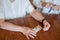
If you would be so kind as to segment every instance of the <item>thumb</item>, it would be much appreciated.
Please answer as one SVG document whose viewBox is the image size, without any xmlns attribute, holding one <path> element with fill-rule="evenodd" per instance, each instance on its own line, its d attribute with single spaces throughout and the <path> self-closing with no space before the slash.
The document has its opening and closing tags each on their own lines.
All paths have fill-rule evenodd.
<svg viewBox="0 0 60 40">
<path fill-rule="evenodd" d="M 43 29 L 44 31 L 48 31 L 50 27 L 50 24 L 45 24 Z"/>
</svg>

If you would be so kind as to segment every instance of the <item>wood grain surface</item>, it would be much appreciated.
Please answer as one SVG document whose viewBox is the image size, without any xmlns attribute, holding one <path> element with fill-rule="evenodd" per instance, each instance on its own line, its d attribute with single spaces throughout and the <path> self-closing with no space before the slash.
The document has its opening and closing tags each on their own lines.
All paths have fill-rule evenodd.
<svg viewBox="0 0 60 40">
<path fill-rule="evenodd" d="M 60 40 L 60 15 L 46 15 L 48 14 L 44 15 L 44 16 L 51 25 L 51 27 L 48 32 L 45 32 L 42 30 L 38 32 L 36 37 L 34 38 L 36 39 L 29 39 L 32 40 Z M 33 28 L 38 25 L 41 25 L 43 27 L 42 23 L 41 23 L 37 21 L 29 15 L 24 18 L 19 18 L 11 20 L 9 20 L 7 21 L 17 25 L 26 26 L 32 28 Z M 0 40 L 28 40 L 22 33 L 18 32 L 13 32 L 1 29 L 0 30 Z M 23 19 L 24 19 L 24 20 L 23 21 Z"/>
</svg>

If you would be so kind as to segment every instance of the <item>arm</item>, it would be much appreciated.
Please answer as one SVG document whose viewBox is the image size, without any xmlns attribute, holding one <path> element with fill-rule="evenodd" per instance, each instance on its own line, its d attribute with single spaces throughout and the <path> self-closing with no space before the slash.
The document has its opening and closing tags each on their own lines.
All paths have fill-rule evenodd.
<svg viewBox="0 0 60 40">
<path fill-rule="evenodd" d="M 36 37 L 36 32 L 31 29 L 32 28 L 26 27 L 24 25 L 24 27 L 13 24 L 5 21 L 4 19 L 5 19 L 4 13 L 5 9 L 4 11 L 5 6 L 4 8 L 4 2 L 2 2 L 2 0 L 1 1 L 2 3 L 0 5 L 0 28 L 3 29 L 10 31 L 20 32 L 23 33 L 29 40 L 29 37 L 34 38 L 35 35 Z M 33 35 L 33 36 L 32 37 L 32 35 Z"/>
<path fill-rule="evenodd" d="M 37 21 L 42 22 L 42 21 L 44 18 L 41 13 L 40 14 L 37 10 L 33 10 L 33 11 L 30 15 L 37 20 Z M 43 22 L 44 28 L 43 29 L 44 31 L 48 31 L 50 27 L 50 24 L 46 21 L 48 20 L 44 20 Z"/>
<path fill-rule="evenodd" d="M 36 10 L 34 10 L 30 15 L 34 18 L 40 22 L 42 22 L 42 21 L 44 18 L 41 13 Z"/>
<path fill-rule="evenodd" d="M 22 32 L 22 27 L 18 26 L 8 22 L 5 22 L 4 19 L 0 19 L 0 28 L 11 31 Z"/>
<path fill-rule="evenodd" d="M 29 40 L 29 37 L 34 38 L 36 36 L 36 32 L 30 28 L 26 27 L 24 27 L 18 26 L 8 22 L 5 22 L 4 19 L 0 19 L 0 28 L 3 29 L 11 31 L 19 32 L 23 33 Z M 33 36 L 32 37 L 32 35 L 33 35 Z"/>
</svg>

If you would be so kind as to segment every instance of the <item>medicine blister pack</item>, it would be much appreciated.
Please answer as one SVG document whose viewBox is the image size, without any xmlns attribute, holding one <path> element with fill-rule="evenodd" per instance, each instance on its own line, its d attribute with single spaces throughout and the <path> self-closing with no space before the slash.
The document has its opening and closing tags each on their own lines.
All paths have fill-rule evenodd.
<svg viewBox="0 0 60 40">
<path fill-rule="evenodd" d="M 37 33 L 38 32 L 43 28 L 39 25 L 37 25 L 33 30 Z"/>
</svg>

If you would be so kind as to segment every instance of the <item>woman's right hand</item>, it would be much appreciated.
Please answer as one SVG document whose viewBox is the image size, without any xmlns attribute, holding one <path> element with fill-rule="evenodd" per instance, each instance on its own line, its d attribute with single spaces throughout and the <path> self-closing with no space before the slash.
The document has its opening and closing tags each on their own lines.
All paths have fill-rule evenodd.
<svg viewBox="0 0 60 40">
<path fill-rule="evenodd" d="M 52 4 L 51 3 L 47 3 L 45 7 L 48 8 L 52 7 Z"/>
<path fill-rule="evenodd" d="M 22 32 L 27 38 L 28 39 L 37 37 L 36 36 L 36 32 L 32 29 L 28 27 L 22 27 Z"/>
</svg>

